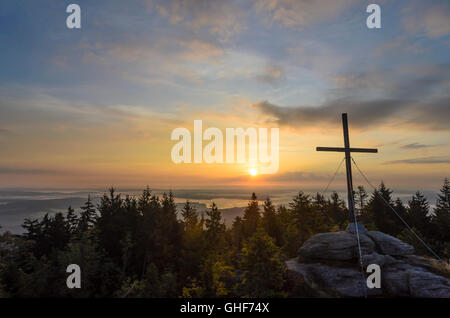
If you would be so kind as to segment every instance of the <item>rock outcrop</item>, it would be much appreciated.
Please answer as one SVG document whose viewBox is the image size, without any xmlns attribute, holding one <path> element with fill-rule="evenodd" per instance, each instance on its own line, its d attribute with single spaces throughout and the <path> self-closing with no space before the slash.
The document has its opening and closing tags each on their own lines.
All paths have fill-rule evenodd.
<svg viewBox="0 0 450 318">
<path fill-rule="evenodd" d="M 410 255 L 414 254 L 414 249 L 411 245 L 407 244 L 396 238 L 381 232 L 377 231 L 368 231 L 367 234 L 375 243 L 377 247 L 382 254 L 398 256 L 403 255 Z"/>
<path fill-rule="evenodd" d="M 450 280 L 447 273 L 441 272 L 433 267 L 428 259 L 414 255 L 414 247 L 394 237 L 378 231 L 368 231 L 362 226 L 358 224 L 364 271 L 360 269 L 358 248 L 355 224 L 350 224 L 344 232 L 322 233 L 315 235 L 305 242 L 299 250 L 299 257 L 286 261 L 286 265 L 290 276 L 299 286 L 298 290 L 308 290 L 310 295 L 321 297 L 450 297 Z M 378 264 L 381 269 L 381 288 L 367 288 L 365 269 L 371 264 Z"/>
<path fill-rule="evenodd" d="M 304 243 L 299 251 L 299 255 L 306 258 L 315 259 L 346 260 L 350 260 L 356 258 L 358 254 L 357 246 L 357 242 L 354 235 L 346 232 L 333 232 L 329 233 L 321 233 L 314 236 Z M 375 245 L 373 241 L 366 236 L 361 235 L 361 240 L 360 242 L 363 253 L 368 254 L 374 252 Z"/>
</svg>

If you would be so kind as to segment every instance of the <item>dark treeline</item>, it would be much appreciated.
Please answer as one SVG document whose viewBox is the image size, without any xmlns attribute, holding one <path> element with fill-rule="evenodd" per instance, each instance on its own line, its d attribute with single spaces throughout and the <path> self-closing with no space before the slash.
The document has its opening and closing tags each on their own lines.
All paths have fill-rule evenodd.
<svg viewBox="0 0 450 318">
<path fill-rule="evenodd" d="M 123 197 L 112 189 L 102 197 L 98 206 L 94 206 L 89 198 L 78 214 L 70 207 L 65 215 L 60 213 L 37 220 L 26 219 L 23 225 L 26 232 L 22 235 L 13 235 L 7 232 L 0 236 L 0 296 L 7 297 L 289 297 L 290 293 L 283 260 L 296 256 L 297 249 L 315 233 L 344 230 L 348 223 L 348 212 L 345 202 L 334 192 L 329 199 L 320 194 L 312 196 L 299 192 L 287 206 L 274 206 L 268 197 L 261 206 L 254 193 L 241 217 L 236 217 L 231 227 L 226 229 L 217 206 L 213 204 L 205 214 L 199 214 L 188 200 L 178 217 L 172 193 L 157 197 L 148 188 L 137 198 Z M 417 253 L 425 256 L 427 252 L 398 219 L 380 197 L 384 198 L 440 256 L 449 259 L 450 245 L 450 184 L 446 178 L 433 210 L 419 191 L 405 204 L 399 199 L 393 200 L 391 191 L 383 183 L 370 195 L 360 186 L 354 194 L 360 221 L 369 229 L 379 230 L 397 237 L 415 246 Z M 82 289 L 66 288 L 66 267 L 70 264 L 79 264 L 82 275 Z"/>
</svg>

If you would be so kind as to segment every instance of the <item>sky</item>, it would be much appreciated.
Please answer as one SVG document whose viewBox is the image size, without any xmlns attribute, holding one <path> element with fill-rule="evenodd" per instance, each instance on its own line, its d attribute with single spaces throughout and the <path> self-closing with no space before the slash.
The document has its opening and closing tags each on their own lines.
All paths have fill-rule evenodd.
<svg viewBox="0 0 450 318">
<path fill-rule="evenodd" d="M 0 188 L 105 188 L 109 186 L 185 188 L 206 187 L 273 187 L 324 188 L 344 154 L 316 152 L 315 146 L 343 146 L 341 113 L 348 112 L 351 146 L 378 148 L 379 154 L 354 154 L 355 159 L 373 184 L 383 181 L 392 188 L 417 190 L 438 189 L 450 173 L 450 3 L 446 1 L 377 1 L 381 8 L 381 29 L 368 29 L 366 7 L 374 1 L 339 0 L 276 0 L 240 1 L 204 0 L 154 1 L 149 0 L 67 1 L 38 1 L 4 0 L 0 7 Z M 174 128 L 185 127 L 192 132 L 195 119 L 202 120 L 204 128 L 279 127 L 279 168 L 276 174 L 250 176 L 248 164 L 175 164 L 171 159 L 171 150 L 175 143 L 170 137 Z M 71 2 L 81 6 L 81 29 L 68 29 L 66 8 Z M 342 168 L 335 179 L 338 186 L 345 182 Z M 355 184 L 363 182 L 354 170 Z"/>
</svg>

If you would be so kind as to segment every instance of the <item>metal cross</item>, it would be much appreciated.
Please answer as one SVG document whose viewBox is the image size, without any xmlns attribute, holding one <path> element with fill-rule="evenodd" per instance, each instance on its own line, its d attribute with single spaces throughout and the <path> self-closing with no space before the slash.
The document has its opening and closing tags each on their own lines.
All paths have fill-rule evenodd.
<svg viewBox="0 0 450 318">
<path fill-rule="evenodd" d="M 346 169 L 347 183 L 348 196 L 349 216 L 350 223 L 354 222 L 353 218 L 355 213 L 353 191 L 352 177 L 351 164 L 351 152 L 373 153 L 377 153 L 378 151 L 377 149 L 361 148 L 350 148 L 349 135 L 348 129 L 347 114 L 343 112 L 342 117 L 343 130 L 344 140 L 344 148 L 338 147 L 316 147 L 316 151 L 322 151 L 345 152 Z"/>
</svg>

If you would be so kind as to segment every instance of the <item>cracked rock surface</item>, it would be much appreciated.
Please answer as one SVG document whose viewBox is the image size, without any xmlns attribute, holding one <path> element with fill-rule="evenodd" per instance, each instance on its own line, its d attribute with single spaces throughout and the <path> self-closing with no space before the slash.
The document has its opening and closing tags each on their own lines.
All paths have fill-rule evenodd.
<svg viewBox="0 0 450 318">
<path fill-rule="evenodd" d="M 450 279 L 435 269 L 426 258 L 414 255 L 414 247 L 394 237 L 378 231 L 367 231 L 362 225 L 358 225 L 358 229 L 363 259 L 364 273 L 359 266 L 358 247 L 354 224 L 350 224 L 345 231 L 316 234 L 304 243 L 298 252 L 299 258 L 291 259 L 285 262 L 290 275 L 296 283 L 304 285 L 301 289 L 307 289 L 314 292 L 314 296 L 323 297 L 381 297 L 439 297 L 450 298 Z M 370 264 L 378 264 L 381 269 L 381 288 L 369 289 L 366 284 L 365 269 Z"/>
</svg>

